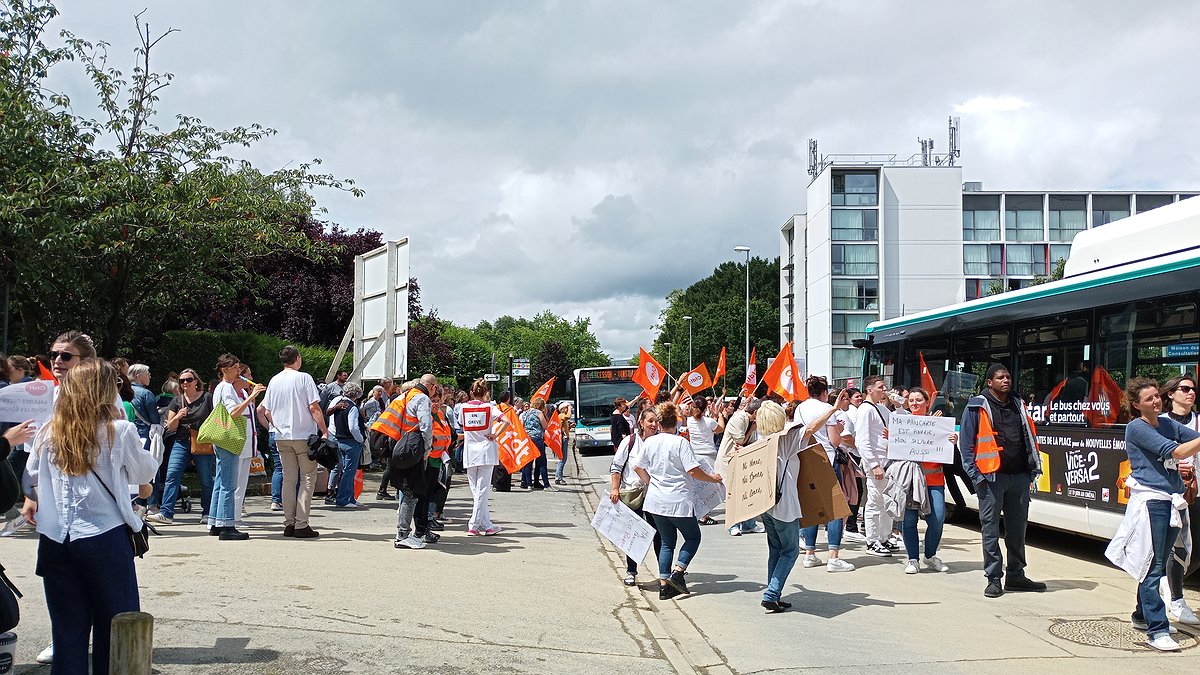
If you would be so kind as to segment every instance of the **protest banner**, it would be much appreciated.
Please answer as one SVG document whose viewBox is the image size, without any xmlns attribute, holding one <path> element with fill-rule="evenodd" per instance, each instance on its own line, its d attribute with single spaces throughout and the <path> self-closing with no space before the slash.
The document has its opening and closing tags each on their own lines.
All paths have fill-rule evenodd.
<svg viewBox="0 0 1200 675">
<path fill-rule="evenodd" d="M 739 449 L 729 460 L 726 483 L 727 490 L 725 520 L 730 526 L 758 516 L 772 508 L 775 504 L 777 464 L 776 459 L 780 435 L 773 435 L 768 438 Z"/>
<path fill-rule="evenodd" d="M 717 506 L 724 502 L 726 494 L 725 486 L 721 483 L 713 483 L 689 478 L 691 495 L 695 518 L 702 519 Z M 712 466 L 704 457 L 699 457 L 700 468 L 707 473 L 715 473 Z"/>
<path fill-rule="evenodd" d="M 0 388 L 0 423 L 20 423 L 33 419 L 39 428 L 49 421 L 54 408 L 54 384 L 48 381 L 34 380 L 29 382 L 12 384 L 6 387 Z"/>
<path fill-rule="evenodd" d="M 921 416 L 892 414 L 888 427 L 888 451 L 887 456 L 889 460 L 904 460 L 952 464 L 954 460 L 954 444 L 950 442 L 949 437 L 955 430 L 955 419 L 947 417 Z"/>
<path fill-rule="evenodd" d="M 500 462 L 511 475 L 520 471 L 522 467 L 538 458 L 542 454 L 531 440 L 514 409 L 510 407 L 504 413 L 509 425 L 498 440 L 498 450 Z"/>
<path fill-rule="evenodd" d="M 800 527 L 809 527 L 848 517 L 852 514 L 834 470 L 823 447 L 818 443 L 814 443 L 799 453 L 799 471 L 797 479 L 797 486 L 801 508 Z M 796 427 L 790 433 L 800 434 L 800 427 Z"/>
<path fill-rule="evenodd" d="M 645 558 L 655 535 L 656 530 L 619 500 L 615 505 L 610 499 L 603 497 L 599 501 L 596 512 L 591 523 L 594 529 L 632 559 L 640 563 Z"/>
</svg>

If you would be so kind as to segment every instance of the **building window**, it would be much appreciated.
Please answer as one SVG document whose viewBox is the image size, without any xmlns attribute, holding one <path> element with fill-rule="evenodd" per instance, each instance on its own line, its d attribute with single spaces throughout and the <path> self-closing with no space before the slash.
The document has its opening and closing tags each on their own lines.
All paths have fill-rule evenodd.
<svg viewBox="0 0 1200 675">
<path fill-rule="evenodd" d="M 836 241 L 877 241 L 877 227 L 878 213 L 876 209 L 832 209 L 832 239 Z"/>
<path fill-rule="evenodd" d="M 863 368 L 863 350 L 855 349 L 833 348 L 832 353 L 832 361 L 833 371 L 831 375 L 834 385 L 843 386 L 848 379 L 861 379 Z"/>
<path fill-rule="evenodd" d="M 1092 195 L 1092 227 L 1098 227 L 1130 216 L 1130 199 L 1128 195 Z"/>
<path fill-rule="evenodd" d="M 1050 253 L 1048 261 L 1051 265 L 1057 264 L 1058 260 L 1065 260 L 1069 259 L 1071 248 L 1071 244 L 1053 244 L 1049 245 Z"/>
<path fill-rule="evenodd" d="M 1086 197 L 1082 195 L 1076 196 L 1051 196 L 1049 206 L 1049 240 L 1054 241 L 1071 242 L 1075 235 L 1087 229 Z"/>
<path fill-rule="evenodd" d="M 845 276 L 878 276 L 878 250 L 875 244 L 833 244 L 831 248 L 832 267 L 831 274 Z"/>
<path fill-rule="evenodd" d="M 1006 197 L 1005 218 L 1005 233 L 1006 241 L 1043 241 L 1043 197 L 1039 195 L 1010 195 Z"/>
<path fill-rule="evenodd" d="M 1002 260 L 1003 246 L 998 244 L 964 244 L 964 274 L 968 276 L 1000 276 L 1002 272 Z"/>
<path fill-rule="evenodd" d="M 1140 194 L 1136 196 L 1136 205 L 1137 213 L 1143 213 L 1172 203 L 1174 198 L 1173 195 L 1157 195 Z"/>
<path fill-rule="evenodd" d="M 878 202 L 878 184 L 877 173 L 873 172 L 835 172 L 832 177 L 832 206 L 876 206 Z"/>
<path fill-rule="evenodd" d="M 837 279 L 832 281 L 832 309 L 837 310 L 878 310 L 878 300 L 879 294 L 878 281 L 874 279 Z"/>
<path fill-rule="evenodd" d="M 972 300 L 988 296 L 991 292 L 993 284 L 1001 283 L 997 280 L 984 278 L 985 279 L 966 279 L 966 287 L 965 300 Z"/>
<path fill-rule="evenodd" d="M 868 324 L 878 319 L 877 314 L 851 314 L 833 313 L 832 317 L 832 345 L 851 345 L 854 339 L 865 338 L 865 331 Z"/>
<path fill-rule="evenodd" d="M 1005 258 L 1006 276 L 1031 276 L 1047 274 L 1046 257 L 1046 246 L 1041 244 L 1031 245 L 1020 245 L 1010 244 L 1006 246 Z"/>
<path fill-rule="evenodd" d="M 998 195 L 963 195 L 963 241 L 1000 241 L 1000 212 Z"/>
</svg>

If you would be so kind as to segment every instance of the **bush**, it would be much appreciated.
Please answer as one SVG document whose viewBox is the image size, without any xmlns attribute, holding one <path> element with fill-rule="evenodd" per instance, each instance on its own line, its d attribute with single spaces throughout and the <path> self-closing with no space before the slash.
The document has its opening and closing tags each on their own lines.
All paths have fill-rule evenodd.
<svg viewBox="0 0 1200 675">
<path fill-rule="evenodd" d="M 253 379 L 264 384 L 282 369 L 278 354 L 289 342 L 278 337 L 249 332 L 225 332 L 180 330 L 166 332 L 153 356 L 148 363 L 157 381 L 151 386 L 158 388 L 168 372 L 178 372 L 185 368 L 193 368 L 210 382 L 220 378 L 215 369 L 216 359 L 223 353 L 232 353 L 252 369 Z M 302 370 L 309 373 L 316 379 L 324 379 L 337 352 L 328 348 L 296 345 L 303 357 Z M 341 362 L 341 369 L 353 370 L 353 354 L 347 353 Z"/>
</svg>

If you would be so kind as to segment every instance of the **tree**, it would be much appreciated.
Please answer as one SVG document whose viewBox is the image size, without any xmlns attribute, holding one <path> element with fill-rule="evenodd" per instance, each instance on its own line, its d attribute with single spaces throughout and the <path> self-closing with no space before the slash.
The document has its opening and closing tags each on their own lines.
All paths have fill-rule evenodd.
<svg viewBox="0 0 1200 675">
<path fill-rule="evenodd" d="M 567 383 L 573 375 L 573 370 L 571 362 L 565 348 L 555 340 L 551 339 L 543 342 L 536 356 L 532 359 L 531 368 L 531 385 L 540 386 L 552 377 L 557 378 L 551 392 L 552 397 L 555 391 L 565 392 Z"/>
<path fill-rule="evenodd" d="M 1030 285 L 1040 285 L 1054 281 L 1061 280 L 1064 276 L 1066 260 L 1062 258 L 1058 258 L 1054 263 L 1050 276 L 1036 276 L 1030 283 Z"/>
<path fill-rule="evenodd" d="M 12 1 L 0 20 L 0 48 L 20 56 L 4 60 L 4 85 L 21 88 L 1 101 L 6 150 L 16 150 L 22 130 L 34 151 L 5 168 L 17 190 L 0 199 L 0 222 L 11 236 L 5 272 L 15 279 L 14 300 L 28 347 L 40 344 L 46 336 L 65 328 L 84 328 L 96 337 L 101 354 L 110 356 L 160 334 L 167 319 L 187 307 L 233 303 L 247 287 L 263 292 L 268 282 L 251 274 L 255 263 L 281 253 L 310 258 L 331 255 L 333 247 L 309 239 L 295 224 L 307 222 L 318 209 L 311 190 L 324 187 L 363 194 L 352 182 L 312 172 L 319 160 L 267 173 L 221 153 L 231 146 L 250 146 L 275 132 L 256 124 L 225 130 L 210 128 L 194 117 L 178 115 L 173 129 L 160 129 L 155 104 L 173 76 L 151 71 L 151 52 L 173 29 L 155 36 L 138 15 L 137 63 L 128 77 L 108 65 L 107 48 L 64 33 L 65 49 L 47 50 L 41 36 L 56 11 L 47 2 Z M 95 89 L 102 118 L 94 121 L 69 115 L 65 96 L 41 93 L 48 68 L 65 60 L 80 60 Z M 191 283 L 169 283 L 190 271 L 201 272 Z M 17 116 L 16 129 L 8 130 L 10 109 Z"/>
<path fill-rule="evenodd" d="M 738 389 L 745 376 L 745 302 L 746 264 L 729 261 L 718 266 L 711 275 L 694 283 L 686 289 L 673 291 L 666 297 L 667 305 L 660 315 L 657 334 L 651 353 L 662 364 L 673 368 L 672 377 L 677 376 L 688 369 L 689 325 L 683 316 L 691 316 L 691 333 L 693 364 L 706 363 L 711 374 L 715 368 L 722 346 L 727 348 L 727 379 L 731 390 Z M 757 352 L 760 365 L 779 350 L 779 310 L 778 301 L 779 267 L 778 259 L 771 260 L 755 257 L 750 260 L 750 344 Z M 669 354 L 666 345 L 672 343 Z"/>
<path fill-rule="evenodd" d="M 447 323 L 438 318 L 435 310 L 424 313 L 420 299 L 420 287 L 416 278 L 409 278 L 408 359 L 407 373 L 411 379 L 426 373 L 437 374 L 444 374 L 448 365 L 452 367 L 453 351 L 450 342 L 442 335 Z"/>
</svg>

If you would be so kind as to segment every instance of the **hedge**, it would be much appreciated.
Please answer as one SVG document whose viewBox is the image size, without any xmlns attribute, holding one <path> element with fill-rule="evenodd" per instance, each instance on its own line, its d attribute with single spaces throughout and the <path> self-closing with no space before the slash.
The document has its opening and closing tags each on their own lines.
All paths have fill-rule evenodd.
<svg viewBox="0 0 1200 675">
<path fill-rule="evenodd" d="M 302 354 L 303 360 L 302 370 L 309 373 L 316 379 L 324 379 L 337 352 L 331 349 L 290 343 L 282 338 L 249 332 L 227 332 L 178 330 L 166 332 L 154 355 L 149 361 L 155 381 L 151 386 L 158 388 L 168 372 L 191 368 L 210 381 L 220 378 L 215 369 L 216 358 L 225 353 L 232 353 L 252 369 L 254 381 L 264 383 L 283 369 L 278 356 L 284 346 L 294 344 Z M 348 352 L 342 360 L 341 368 L 350 371 L 353 367 L 353 355 Z"/>
</svg>

